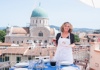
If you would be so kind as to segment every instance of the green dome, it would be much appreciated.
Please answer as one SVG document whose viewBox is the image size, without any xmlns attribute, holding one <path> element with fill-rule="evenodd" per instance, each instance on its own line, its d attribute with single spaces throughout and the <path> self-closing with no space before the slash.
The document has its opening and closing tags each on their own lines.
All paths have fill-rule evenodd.
<svg viewBox="0 0 100 70">
<path fill-rule="evenodd" d="M 34 9 L 31 15 L 31 17 L 39 17 L 44 18 L 48 18 L 48 15 L 47 14 L 42 8 L 38 7 Z"/>
</svg>

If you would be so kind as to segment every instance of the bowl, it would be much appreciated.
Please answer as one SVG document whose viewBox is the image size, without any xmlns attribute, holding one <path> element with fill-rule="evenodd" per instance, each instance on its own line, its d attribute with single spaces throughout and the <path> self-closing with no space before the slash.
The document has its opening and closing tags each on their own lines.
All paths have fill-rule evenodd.
<svg viewBox="0 0 100 70">
<path fill-rule="evenodd" d="M 56 66 L 56 61 L 50 61 L 50 65 L 52 66 Z"/>
</svg>

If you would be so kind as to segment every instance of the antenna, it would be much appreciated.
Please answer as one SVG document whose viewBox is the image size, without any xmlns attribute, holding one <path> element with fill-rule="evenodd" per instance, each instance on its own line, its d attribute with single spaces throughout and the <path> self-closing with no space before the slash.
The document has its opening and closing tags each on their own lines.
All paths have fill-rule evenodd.
<svg viewBox="0 0 100 70">
<path fill-rule="evenodd" d="M 39 2 L 39 8 L 41 6 L 41 2 Z"/>
</svg>

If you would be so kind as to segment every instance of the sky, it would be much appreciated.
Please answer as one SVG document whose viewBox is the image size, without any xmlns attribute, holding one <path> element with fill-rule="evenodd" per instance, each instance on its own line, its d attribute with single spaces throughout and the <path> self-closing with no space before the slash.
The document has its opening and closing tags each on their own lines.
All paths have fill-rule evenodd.
<svg viewBox="0 0 100 70">
<path fill-rule="evenodd" d="M 47 13 L 49 17 L 49 25 L 53 25 L 61 27 L 60 26 L 65 22 L 70 22 L 73 26 L 75 28 L 85 28 L 100 29 L 100 8 L 94 8 L 87 5 L 83 3 L 79 0 L 0 0 L 0 27 L 15 26 L 20 26 L 20 27 L 24 26 L 28 26 L 30 22 L 30 19 L 32 12 L 34 9 L 35 8 L 39 6 L 39 3 L 41 3 L 40 7 L 44 9 Z"/>
</svg>

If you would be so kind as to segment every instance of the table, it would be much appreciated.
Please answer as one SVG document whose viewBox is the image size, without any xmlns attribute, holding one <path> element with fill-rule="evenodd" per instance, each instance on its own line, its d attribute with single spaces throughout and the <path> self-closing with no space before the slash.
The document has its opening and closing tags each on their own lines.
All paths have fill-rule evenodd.
<svg viewBox="0 0 100 70">
<path fill-rule="evenodd" d="M 52 67 L 49 62 L 48 64 L 47 62 L 46 66 L 49 67 L 44 69 L 45 70 L 56 70 L 57 66 Z M 61 65 L 60 68 L 67 67 L 71 66 L 77 68 L 75 69 L 80 70 L 79 67 L 73 64 L 69 65 Z"/>
<path fill-rule="evenodd" d="M 50 63 L 45 63 L 45 65 L 47 68 L 42 69 L 44 70 L 56 70 L 57 66 L 51 66 Z M 12 67 L 8 69 L 10 70 L 29 70 L 28 67 L 29 66 L 24 66 L 26 67 L 20 68 Z M 71 67 L 69 66 L 74 67 L 77 69 L 75 70 L 80 70 L 79 67 L 73 64 L 69 65 L 61 65 L 60 68 L 62 69 L 64 67 Z M 31 69 L 34 70 L 36 69 Z"/>
</svg>

